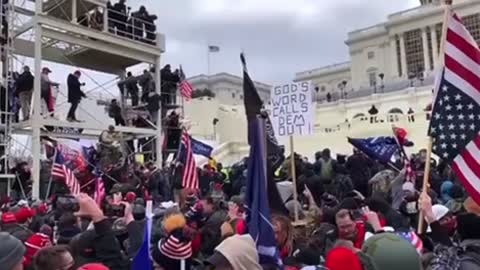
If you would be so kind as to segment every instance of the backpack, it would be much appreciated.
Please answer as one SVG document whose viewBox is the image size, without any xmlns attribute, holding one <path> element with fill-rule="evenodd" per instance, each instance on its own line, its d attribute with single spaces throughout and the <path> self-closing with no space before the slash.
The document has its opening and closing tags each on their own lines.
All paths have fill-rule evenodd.
<svg viewBox="0 0 480 270">
<path fill-rule="evenodd" d="M 428 269 L 431 270 L 467 270 L 480 269 L 480 255 L 476 248 L 471 248 L 468 246 L 464 247 L 460 247 L 456 246 L 450 247 L 441 246 L 435 249 L 435 253 L 434 257 L 430 263 Z M 472 267 L 464 267 L 465 262 L 471 265 L 475 265 Z"/>
</svg>

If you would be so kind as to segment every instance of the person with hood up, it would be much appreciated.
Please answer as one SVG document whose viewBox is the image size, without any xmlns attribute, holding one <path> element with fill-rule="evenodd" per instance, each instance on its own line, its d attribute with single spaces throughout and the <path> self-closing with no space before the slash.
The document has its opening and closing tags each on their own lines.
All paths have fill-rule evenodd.
<svg viewBox="0 0 480 270">
<path fill-rule="evenodd" d="M 371 258 L 374 265 L 376 266 L 377 270 L 423 270 L 419 254 L 413 245 L 402 238 L 402 237 L 392 233 L 380 233 L 369 238 L 364 244 L 362 248 L 362 251 Z"/>
<path fill-rule="evenodd" d="M 23 270 L 23 257 L 25 252 L 25 248 L 21 241 L 9 234 L 5 232 L 0 232 L 0 265 L 2 270 Z"/>
<path fill-rule="evenodd" d="M 215 267 L 215 269 L 224 269 L 247 270 L 263 270 L 259 263 L 259 259 L 255 243 L 251 236 L 248 234 L 243 235 L 236 235 L 229 237 L 216 247 L 214 253 L 207 261 L 207 263 Z"/>
</svg>

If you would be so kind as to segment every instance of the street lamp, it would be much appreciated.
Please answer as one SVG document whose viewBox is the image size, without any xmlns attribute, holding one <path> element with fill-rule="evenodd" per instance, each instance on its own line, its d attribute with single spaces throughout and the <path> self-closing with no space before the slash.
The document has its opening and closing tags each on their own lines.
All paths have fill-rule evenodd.
<svg viewBox="0 0 480 270">
<path fill-rule="evenodd" d="M 216 130 L 217 122 L 218 124 L 219 120 L 218 118 L 214 118 L 212 122 L 213 126 L 214 138 L 215 141 L 216 139 L 216 134 L 217 136 L 216 132 L 217 134 Z"/>
</svg>

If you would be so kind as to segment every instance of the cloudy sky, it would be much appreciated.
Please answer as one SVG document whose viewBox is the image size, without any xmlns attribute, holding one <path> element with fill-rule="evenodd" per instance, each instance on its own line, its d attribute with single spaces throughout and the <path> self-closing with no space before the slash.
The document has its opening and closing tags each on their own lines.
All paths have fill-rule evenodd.
<svg viewBox="0 0 480 270">
<path fill-rule="evenodd" d="M 241 50 L 246 52 L 250 71 L 256 80 L 272 83 L 292 79 L 295 72 L 305 70 L 348 60 L 348 51 L 344 43 L 348 32 L 357 29 L 375 24 L 385 20 L 388 14 L 417 6 L 418 0 L 291 0 L 127 0 L 128 4 L 136 7 L 143 4 L 159 15 L 158 30 L 167 36 L 167 52 L 163 61 L 177 65 L 182 64 L 188 77 L 207 72 L 207 48 L 208 44 L 221 46 L 221 53 L 211 54 L 211 73 L 224 72 L 240 74 L 240 64 L 237 56 Z"/>
</svg>

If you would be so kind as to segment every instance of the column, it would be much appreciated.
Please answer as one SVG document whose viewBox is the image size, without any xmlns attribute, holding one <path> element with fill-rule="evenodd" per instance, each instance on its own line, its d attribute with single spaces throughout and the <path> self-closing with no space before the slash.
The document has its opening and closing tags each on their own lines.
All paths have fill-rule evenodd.
<svg viewBox="0 0 480 270">
<path fill-rule="evenodd" d="M 72 17 L 71 21 L 73 24 L 77 24 L 78 23 L 77 18 L 77 0 L 72 0 L 71 13 L 71 19 Z"/>
<path fill-rule="evenodd" d="M 430 69 L 430 62 L 429 51 L 427 33 L 427 27 L 426 29 L 425 27 L 421 29 L 422 37 L 423 50 L 424 60 L 424 76 L 426 76 L 426 75 Z"/>
<path fill-rule="evenodd" d="M 109 9 L 106 7 L 104 7 L 103 12 L 104 10 L 103 15 L 103 31 L 108 33 L 109 29 L 108 23 L 109 25 L 108 15 Z"/>
<path fill-rule="evenodd" d="M 165 108 L 160 107 L 160 109 L 158 112 L 156 127 L 157 129 L 157 135 L 155 147 L 156 147 L 156 155 L 157 167 L 160 168 L 162 167 L 162 145 L 163 139 L 162 141 L 163 136 L 162 132 L 162 110 Z M 155 88 L 157 94 L 161 96 L 161 57 L 157 56 L 155 63 Z"/>
<path fill-rule="evenodd" d="M 394 36 L 390 38 L 390 56 L 388 60 L 387 58 L 387 63 L 390 62 L 390 66 L 388 71 L 385 74 L 385 78 L 394 78 L 398 77 L 399 72 L 398 67 L 398 63 L 399 59 L 397 59 L 396 42 L 396 37 Z"/>
<path fill-rule="evenodd" d="M 32 171 L 32 197 L 38 199 L 40 195 L 40 169 L 41 165 L 40 160 L 41 142 L 40 138 L 41 120 L 42 120 L 41 113 L 41 80 L 42 58 L 42 37 L 43 33 L 42 26 L 34 18 L 34 30 L 35 34 L 34 47 L 34 74 L 35 78 L 34 80 L 33 103 L 33 113 L 31 118 L 32 136 L 32 144 L 31 153 L 33 158 Z M 38 3 L 43 1 L 37 1 L 37 16 L 41 11 L 41 7 Z"/>
<path fill-rule="evenodd" d="M 434 67 L 436 68 L 438 64 L 438 58 L 439 54 L 438 49 L 438 41 L 437 43 L 438 38 L 436 29 L 436 25 L 432 25 L 434 26 L 430 26 L 431 31 L 432 43 L 432 48 Z"/>
<path fill-rule="evenodd" d="M 400 40 L 400 49 L 401 55 L 400 53 L 401 59 L 402 73 L 402 77 L 408 77 L 407 67 L 407 63 L 405 47 L 405 42 L 403 33 L 401 34 L 399 34 Z"/>
</svg>

